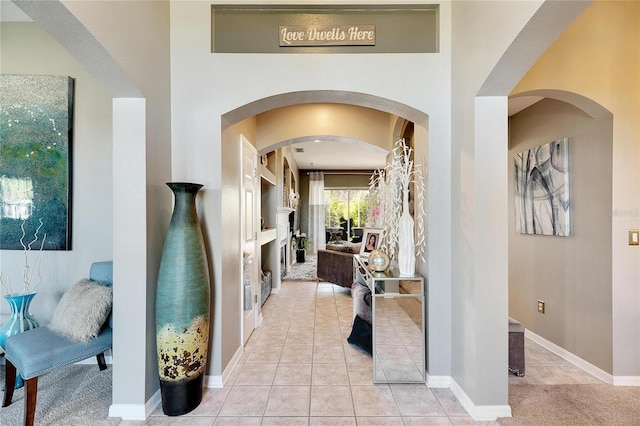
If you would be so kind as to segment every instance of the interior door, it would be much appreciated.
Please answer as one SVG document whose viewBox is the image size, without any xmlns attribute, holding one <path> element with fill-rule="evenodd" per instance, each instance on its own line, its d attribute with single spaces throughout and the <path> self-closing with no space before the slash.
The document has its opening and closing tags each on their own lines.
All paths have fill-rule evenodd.
<svg viewBox="0 0 640 426">
<path fill-rule="evenodd" d="M 257 264 L 259 260 L 256 256 L 257 250 L 257 215 L 256 202 L 257 194 L 256 190 L 257 174 L 257 150 L 241 135 L 241 160 L 242 168 L 241 173 L 242 177 L 241 188 L 241 208 L 242 216 L 241 246 L 243 250 L 243 261 L 241 289 L 243 328 L 243 345 L 247 340 L 255 328 L 258 311 L 257 295 L 258 291 L 258 269 Z"/>
</svg>

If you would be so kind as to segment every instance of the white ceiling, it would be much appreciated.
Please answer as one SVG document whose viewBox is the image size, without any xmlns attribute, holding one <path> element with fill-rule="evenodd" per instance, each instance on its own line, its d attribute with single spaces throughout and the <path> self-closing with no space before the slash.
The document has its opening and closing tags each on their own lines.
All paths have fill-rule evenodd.
<svg viewBox="0 0 640 426">
<path fill-rule="evenodd" d="M 378 147 L 364 143 L 336 141 L 332 140 L 317 140 L 319 141 L 297 143 L 291 145 L 292 154 L 297 164 L 299 169 L 316 170 L 372 170 L 384 167 L 388 151 Z M 304 152 L 297 152 L 301 149 Z"/>
</svg>

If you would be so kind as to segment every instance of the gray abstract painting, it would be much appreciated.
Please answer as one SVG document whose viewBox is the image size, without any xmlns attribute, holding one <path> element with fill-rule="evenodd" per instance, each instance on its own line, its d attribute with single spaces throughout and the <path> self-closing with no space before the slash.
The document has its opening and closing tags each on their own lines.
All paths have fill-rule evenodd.
<svg viewBox="0 0 640 426">
<path fill-rule="evenodd" d="M 527 234 L 570 236 L 570 209 L 569 186 L 568 157 L 568 138 L 562 138 L 555 141 L 515 154 L 515 210 L 516 232 Z"/>
</svg>

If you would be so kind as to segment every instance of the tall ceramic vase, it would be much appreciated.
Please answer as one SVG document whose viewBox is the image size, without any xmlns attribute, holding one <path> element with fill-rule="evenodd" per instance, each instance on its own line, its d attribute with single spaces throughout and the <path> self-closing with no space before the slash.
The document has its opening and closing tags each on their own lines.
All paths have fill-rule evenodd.
<svg viewBox="0 0 640 426">
<path fill-rule="evenodd" d="M 210 298 L 210 286 L 208 268 L 203 237 L 196 210 L 196 196 L 202 185 L 193 183 L 167 183 L 175 195 L 174 210 L 169 227 L 162 254 L 157 285 L 156 302 L 156 335 L 158 364 L 163 412 L 170 416 L 178 416 L 190 412 L 198 406 L 202 399 L 209 340 Z"/>
<path fill-rule="evenodd" d="M 403 192 L 403 208 L 399 223 L 398 248 L 398 265 L 400 276 L 413 276 L 415 273 L 415 251 L 414 228 L 414 222 L 409 212 L 408 191 L 406 188 Z"/>
<path fill-rule="evenodd" d="M 10 336 L 39 327 L 39 322 L 29 313 L 29 307 L 31 302 L 37 293 L 7 295 L 3 297 L 9 303 L 11 310 L 11 316 L 7 322 L 0 328 L 0 345 L 4 350 L 6 339 Z M 17 373 L 15 388 L 19 388 L 23 386 L 23 381 L 21 376 Z"/>
</svg>

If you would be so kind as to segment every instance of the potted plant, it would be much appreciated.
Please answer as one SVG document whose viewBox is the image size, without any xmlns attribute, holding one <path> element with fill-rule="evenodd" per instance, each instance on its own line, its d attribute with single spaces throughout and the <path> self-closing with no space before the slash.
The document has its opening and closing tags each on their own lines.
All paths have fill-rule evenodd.
<svg viewBox="0 0 640 426">
<path fill-rule="evenodd" d="M 296 251 L 296 262 L 300 263 L 304 263 L 306 260 L 306 252 L 310 246 L 310 241 L 306 234 L 307 233 L 302 233 L 298 230 L 294 236 L 292 241 L 293 243 L 293 247 Z"/>
</svg>

